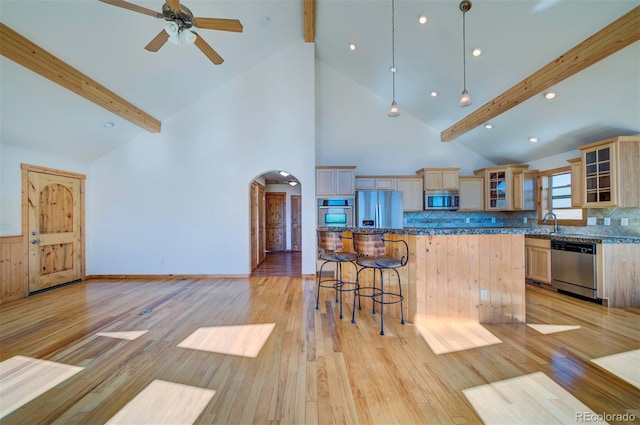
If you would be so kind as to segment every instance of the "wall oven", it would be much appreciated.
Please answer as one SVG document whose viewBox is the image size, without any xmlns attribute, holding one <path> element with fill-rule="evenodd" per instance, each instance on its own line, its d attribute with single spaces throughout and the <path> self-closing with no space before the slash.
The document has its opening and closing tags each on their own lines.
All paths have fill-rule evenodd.
<svg viewBox="0 0 640 425">
<path fill-rule="evenodd" d="M 426 190 L 424 193 L 424 210 L 446 210 L 453 211 L 459 209 L 459 194 L 457 190 Z"/>
<path fill-rule="evenodd" d="M 353 208 L 354 202 L 354 198 L 318 198 L 317 213 L 318 226 L 341 227 L 353 227 L 353 218 L 354 212 Z"/>
</svg>

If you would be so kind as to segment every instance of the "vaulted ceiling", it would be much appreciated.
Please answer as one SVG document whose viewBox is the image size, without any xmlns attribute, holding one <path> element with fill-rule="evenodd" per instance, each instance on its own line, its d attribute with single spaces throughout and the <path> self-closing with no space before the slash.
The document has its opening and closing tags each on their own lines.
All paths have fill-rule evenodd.
<svg viewBox="0 0 640 425">
<path fill-rule="evenodd" d="M 402 114 L 410 114 L 443 135 L 471 113 L 478 118 L 471 128 L 446 143 L 460 143 L 497 163 L 524 162 L 574 149 L 581 144 L 612 136 L 640 133 L 640 57 L 638 1 L 620 0 L 475 0 L 466 17 L 466 44 L 467 86 L 474 104 L 460 109 L 458 102 L 463 85 L 462 17 L 457 0 L 419 1 L 395 0 L 395 32 L 396 98 Z M 292 43 L 311 38 L 302 0 L 222 1 L 184 0 L 195 16 L 239 19 L 243 25 L 243 33 L 199 29 L 197 33 L 225 59 L 223 65 L 213 65 L 196 47 L 166 44 L 156 54 L 143 49 L 162 28 L 163 21 L 94 0 L 0 0 L 0 19 L 2 23 L 109 90 L 159 122 Z M 68 156 L 81 161 L 90 161 L 147 130 L 4 57 L 0 57 L 0 142 Z M 391 103 L 391 0 L 316 0 L 315 39 L 317 59 Z M 581 43 L 634 9 L 635 16 L 621 32 L 633 40 L 621 49 L 614 38 L 604 49 L 605 58 L 558 82 L 552 68 L 537 86 L 528 77 L 579 45 L 580 55 L 567 55 L 559 62 L 579 64 L 589 53 L 595 42 Z M 558 97 L 551 101 L 545 100 L 538 91 L 549 80 Z M 160 12 L 163 0 L 138 0 L 130 2 Z M 499 96 L 513 88 L 520 94 L 529 90 L 533 94 L 505 99 Z M 501 113 L 491 120 L 491 131 L 480 124 L 497 109 Z M 484 54 L 474 58 L 469 51 L 478 46 Z M 416 20 L 420 14 L 429 18 L 423 26 Z M 526 141 L 531 135 L 540 139 L 536 144 Z M 116 124 L 113 128 L 102 127 L 107 121 Z M 390 119 L 383 110 L 379 119 Z M 506 108 L 508 101 L 518 106 Z M 358 47 L 350 51 L 350 42 Z"/>
</svg>

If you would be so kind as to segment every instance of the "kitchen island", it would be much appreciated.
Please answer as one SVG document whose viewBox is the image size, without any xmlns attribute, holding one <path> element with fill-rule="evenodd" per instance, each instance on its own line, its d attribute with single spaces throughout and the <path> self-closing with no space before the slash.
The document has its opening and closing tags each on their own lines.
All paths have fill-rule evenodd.
<svg viewBox="0 0 640 425">
<path fill-rule="evenodd" d="M 405 317 L 411 323 L 420 324 L 436 320 L 459 321 L 471 321 L 479 323 L 525 323 L 525 275 L 524 236 L 532 230 L 527 228 L 433 228 L 378 229 L 344 228 L 318 228 L 318 230 L 340 230 L 347 238 L 353 232 L 383 232 L 388 239 L 404 239 L 410 248 L 407 266 L 399 269 L 403 286 Z M 400 317 L 399 303 L 385 308 L 385 315 Z M 397 285 L 395 279 L 385 278 L 385 284 Z M 399 244 L 389 244 L 388 248 L 397 250 Z M 356 278 L 345 273 L 345 280 Z M 370 275 L 364 274 L 364 279 L 370 279 Z M 362 311 L 367 311 L 363 305 Z"/>
</svg>

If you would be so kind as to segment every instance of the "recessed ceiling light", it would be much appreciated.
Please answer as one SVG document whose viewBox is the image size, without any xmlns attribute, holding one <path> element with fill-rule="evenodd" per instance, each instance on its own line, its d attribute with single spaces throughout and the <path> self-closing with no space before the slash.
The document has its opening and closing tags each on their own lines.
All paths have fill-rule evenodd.
<svg viewBox="0 0 640 425">
<path fill-rule="evenodd" d="M 491 129 L 493 128 L 493 124 L 489 123 L 486 123 L 485 126 L 486 129 Z"/>
<path fill-rule="evenodd" d="M 472 51 L 472 55 L 475 57 L 477 57 L 481 55 L 482 54 L 482 50 L 479 48 L 474 48 Z"/>
<path fill-rule="evenodd" d="M 435 91 L 431 91 L 430 94 L 431 97 L 437 97 L 438 95 L 439 94 Z"/>
<path fill-rule="evenodd" d="M 426 16 L 424 15 L 420 15 L 418 18 L 418 22 L 423 25 L 427 23 L 428 20 Z"/>
<path fill-rule="evenodd" d="M 106 128 L 112 128 L 116 125 L 112 122 L 106 122 L 102 125 Z"/>
<path fill-rule="evenodd" d="M 540 140 L 538 138 L 534 137 L 529 137 L 528 141 L 532 143 L 536 143 Z"/>
<path fill-rule="evenodd" d="M 397 72 L 397 68 L 393 66 L 391 68 L 390 66 L 390 71 L 393 73 Z"/>
<path fill-rule="evenodd" d="M 556 93 L 554 92 L 545 92 L 543 96 L 544 96 L 545 99 L 550 100 L 555 98 L 556 97 Z"/>
<path fill-rule="evenodd" d="M 349 43 L 349 50 L 354 51 L 358 48 L 357 47 L 355 44 L 351 43 L 350 45 Z"/>
</svg>

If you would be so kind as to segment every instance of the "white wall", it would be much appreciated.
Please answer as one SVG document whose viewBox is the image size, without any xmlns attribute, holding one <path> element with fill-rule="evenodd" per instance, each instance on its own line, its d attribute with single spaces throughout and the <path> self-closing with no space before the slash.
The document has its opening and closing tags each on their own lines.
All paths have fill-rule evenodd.
<svg viewBox="0 0 640 425">
<path fill-rule="evenodd" d="M 400 117 L 391 118 L 387 116 L 390 99 L 383 99 L 327 65 L 317 61 L 316 68 L 316 103 L 317 107 L 316 124 L 316 165 L 355 165 L 357 175 L 376 174 L 414 174 L 416 170 L 426 167 L 461 167 L 460 174 L 471 175 L 474 169 L 495 165 L 483 157 L 455 142 L 440 143 L 440 133 L 401 109 Z"/>
<path fill-rule="evenodd" d="M 16 236 L 21 235 L 21 201 L 21 163 L 73 172 L 87 175 L 88 165 L 80 162 L 49 154 L 0 143 L 0 236 Z"/>
<path fill-rule="evenodd" d="M 287 170 L 301 181 L 303 216 L 302 248 L 303 256 L 302 273 L 315 273 L 314 45 L 300 41 L 272 57 L 163 122 L 161 133 L 144 135 L 91 164 L 87 195 L 87 274 L 212 274 L 245 275 L 250 273 L 250 222 L 249 193 L 251 181 L 265 172 L 273 170 Z"/>
<path fill-rule="evenodd" d="M 570 165 L 567 161 L 567 159 L 577 158 L 581 156 L 581 152 L 576 149 L 568 152 L 563 153 L 532 161 L 528 163 L 530 169 L 534 170 L 538 170 L 542 171 L 557 168 L 566 167 Z"/>
</svg>

